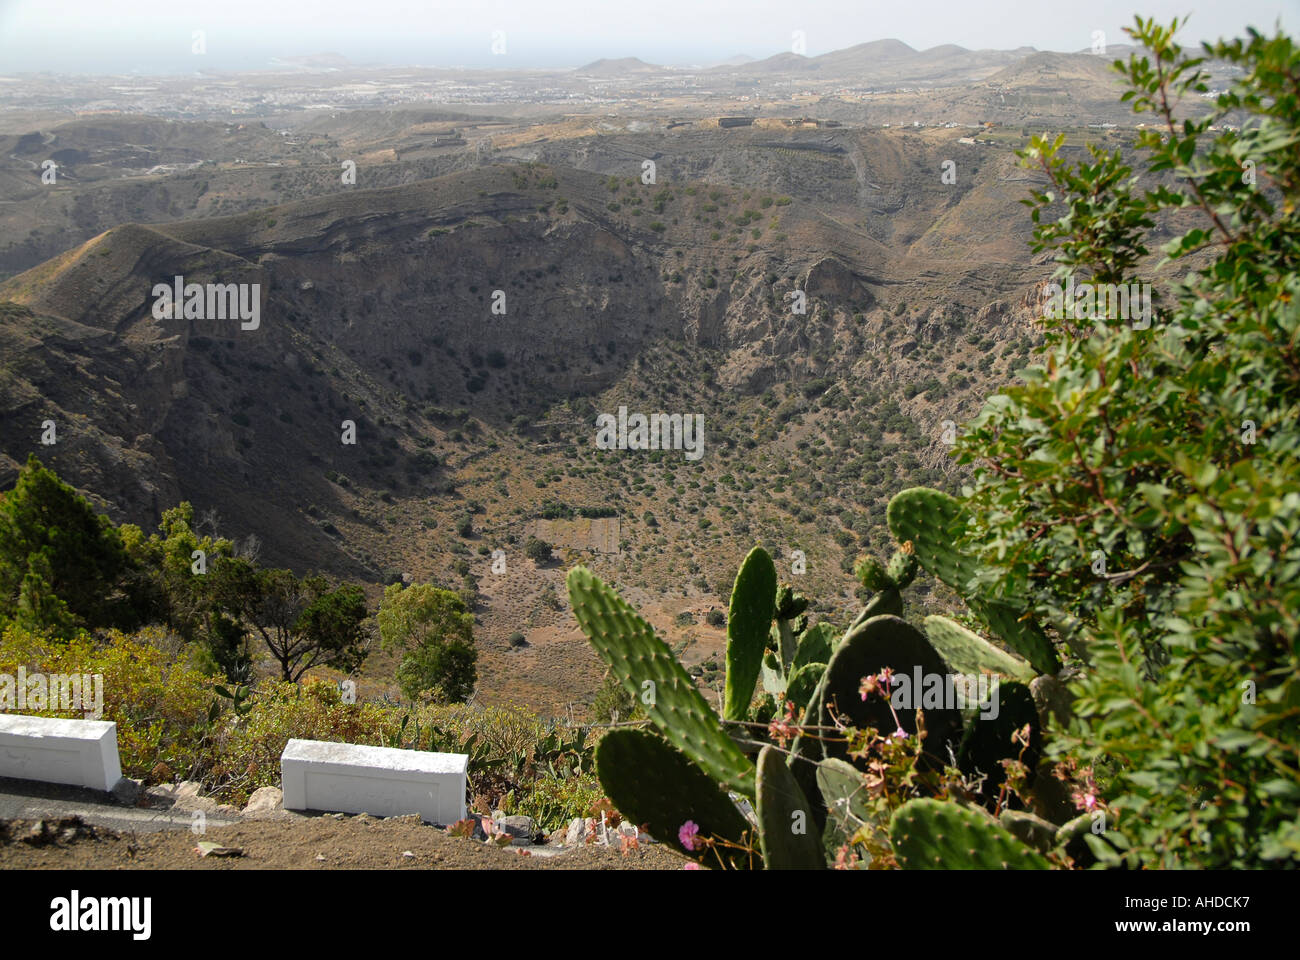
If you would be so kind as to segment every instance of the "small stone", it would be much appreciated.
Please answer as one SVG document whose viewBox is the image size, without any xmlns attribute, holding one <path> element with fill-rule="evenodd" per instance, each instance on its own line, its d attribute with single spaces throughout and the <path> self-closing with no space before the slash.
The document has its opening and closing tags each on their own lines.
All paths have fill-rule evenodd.
<svg viewBox="0 0 1300 960">
<path fill-rule="evenodd" d="M 260 788 L 252 793 L 242 813 L 245 817 L 260 817 L 272 815 L 283 810 L 283 794 L 280 788 L 268 786 Z"/>
<path fill-rule="evenodd" d="M 20 838 L 21 842 L 27 843 L 33 845 L 39 845 L 44 843 L 48 840 L 46 823 L 42 820 L 38 820 L 33 823 L 25 836 Z"/>
<path fill-rule="evenodd" d="M 176 788 L 176 784 L 164 783 L 149 788 L 145 791 L 145 795 L 152 800 L 164 801 L 171 802 Z"/>
<path fill-rule="evenodd" d="M 564 837 L 563 841 L 565 845 L 576 845 L 582 843 L 586 834 L 586 821 L 581 818 L 574 818 L 570 823 Z"/>
<path fill-rule="evenodd" d="M 415 854 L 409 850 L 405 850 L 407 851 L 403 851 L 401 855 L 405 858 L 414 858 Z"/>
<path fill-rule="evenodd" d="M 142 790 L 143 780 L 121 777 L 111 792 L 116 801 L 127 806 L 134 806 L 140 797 Z"/>
<path fill-rule="evenodd" d="M 520 815 L 513 815 L 494 818 L 497 829 L 502 832 L 509 835 L 514 843 L 531 843 L 536 834 L 536 825 L 533 818 Z"/>
</svg>

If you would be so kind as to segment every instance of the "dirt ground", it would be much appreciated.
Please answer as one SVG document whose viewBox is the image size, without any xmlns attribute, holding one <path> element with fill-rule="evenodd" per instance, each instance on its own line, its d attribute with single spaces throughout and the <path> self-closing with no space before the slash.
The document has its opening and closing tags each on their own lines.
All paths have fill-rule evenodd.
<svg viewBox="0 0 1300 960">
<path fill-rule="evenodd" d="M 388 818 L 315 816 L 272 821 L 253 821 L 208 830 L 201 837 L 179 829 L 150 832 L 123 831 L 91 826 L 74 817 L 55 821 L 0 821 L 0 870 L 25 869 L 76 870 L 162 869 L 236 870 L 317 869 L 410 869 L 487 870 L 518 869 L 607 870 L 681 870 L 685 861 L 653 843 L 627 854 L 603 845 L 573 846 L 495 847 L 480 841 L 448 836 L 444 830 L 424 824 L 416 817 Z M 239 856 L 200 856 L 196 845 L 204 840 L 241 851 Z"/>
</svg>

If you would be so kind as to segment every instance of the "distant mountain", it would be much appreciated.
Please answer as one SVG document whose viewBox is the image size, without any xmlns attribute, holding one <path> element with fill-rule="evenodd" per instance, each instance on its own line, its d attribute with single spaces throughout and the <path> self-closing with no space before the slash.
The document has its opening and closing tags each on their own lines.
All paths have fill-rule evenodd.
<svg viewBox="0 0 1300 960">
<path fill-rule="evenodd" d="M 918 51 L 901 41 L 894 39 L 884 39 L 859 44 L 812 58 L 811 63 L 815 64 L 817 69 L 829 72 L 852 69 L 869 68 L 911 60 L 918 55 Z"/>
<path fill-rule="evenodd" d="M 621 76 L 661 72 L 665 69 L 660 66 L 648 63 L 635 57 L 626 57 L 617 59 L 602 58 L 578 68 L 575 73 L 599 76 Z"/>
<path fill-rule="evenodd" d="M 877 84 L 927 83 L 943 82 L 957 84 L 985 79 L 991 74 L 1037 52 L 1033 47 L 1024 47 L 1011 51 L 990 50 L 969 50 L 954 44 L 946 44 L 920 51 L 897 39 L 883 39 L 859 44 L 813 57 L 786 52 L 739 66 L 719 66 L 716 71 L 750 75 L 811 74 L 824 81 L 842 79 L 846 82 Z"/>
<path fill-rule="evenodd" d="M 1035 52 L 1018 60 L 988 77 L 988 82 L 1001 86 L 1034 86 L 1063 87 L 1083 81 L 1097 82 L 1109 87 L 1117 81 L 1111 67 L 1112 61 L 1121 55 L 1111 55 L 1117 48 L 1109 48 L 1106 56 L 1089 53 L 1078 53 Z"/>
<path fill-rule="evenodd" d="M 709 64 L 707 66 L 711 68 L 720 67 L 736 67 L 745 65 L 754 62 L 756 58 L 743 54 L 738 54 L 724 60 Z"/>
</svg>

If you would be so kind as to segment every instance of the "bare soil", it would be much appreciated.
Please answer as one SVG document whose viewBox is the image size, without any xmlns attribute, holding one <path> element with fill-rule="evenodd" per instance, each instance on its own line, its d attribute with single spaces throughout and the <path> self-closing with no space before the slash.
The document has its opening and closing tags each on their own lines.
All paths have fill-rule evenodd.
<svg viewBox="0 0 1300 960">
<path fill-rule="evenodd" d="M 139 869 L 260 870 L 299 869 L 419 869 L 478 870 L 526 869 L 607 870 L 681 869 L 684 861 L 658 845 L 648 844 L 625 855 L 617 849 L 599 845 L 571 846 L 496 847 L 480 841 L 450 836 L 442 829 L 424 824 L 416 817 L 389 818 L 319 816 L 286 820 L 248 822 L 232 826 L 208 829 L 201 837 L 186 831 L 133 832 L 90 826 L 73 817 L 47 822 L 39 837 L 31 836 L 38 821 L 0 820 L 0 869 L 101 870 Z M 196 845 L 203 840 L 241 851 L 239 856 L 201 856 Z"/>
</svg>

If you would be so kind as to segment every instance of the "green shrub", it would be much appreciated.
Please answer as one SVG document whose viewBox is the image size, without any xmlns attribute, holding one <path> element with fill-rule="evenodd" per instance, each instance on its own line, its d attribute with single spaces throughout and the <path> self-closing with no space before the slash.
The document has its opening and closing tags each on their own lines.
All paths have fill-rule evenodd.
<svg viewBox="0 0 1300 960">
<path fill-rule="evenodd" d="M 1005 595 L 1032 596 L 1035 613 L 1056 627 L 1089 667 L 1073 683 L 1079 722 L 1055 747 L 1075 763 L 1095 768 L 1099 792 L 1141 866 L 1233 869 L 1300 863 L 1300 455 L 1300 311 L 1300 160 L 1293 78 L 1300 69 L 1300 51 L 1281 35 L 1215 44 L 1206 55 L 1238 66 L 1240 74 L 1201 119 L 1162 119 L 1163 101 L 1183 102 L 1206 89 L 1206 77 L 1171 39 L 1174 30 L 1139 20 L 1133 35 L 1158 57 L 1132 59 L 1124 69 L 1135 111 L 1157 116 L 1137 138 L 1150 170 L 1178 172 L 1171 185 L 1139 188 L 1119 149 L 1070 164 L 1059 153 L 1064 140 L 1036 138 L 1022 155 L 1051 181 L 1034 195 L 1035 251 L 1054 250 L 1060 281 L 1131 284 L 1148 279 L 1148 229 L 1172 211 L 1184 211 L 1186 231 L 1161 246 L 1184 282 L 1167 290 L 1149 327 L 1107 311 L 1085 320 L 1046 319 L 1039 364 L 1024 372 L 1025 382 L 993 397 L 959 442 L 962 462 L 977 463 L 967 538 L 991 569 L 990 582 Z M 1240 128 L 1209 133 L 1224 113 L 1245 112 Z M 1243 157 L 1257 170 L 1258 189 L 1244 182 Z M 1184 263 L 1197 252 L 1212 258 L 1203 270 Z"/>
<path fill-rule="evenodd" d="M 154 627 L 133 635 L 111 630 L 102 644 L 83 634 L 64 643 L 10 624 L 0 635 L 0 673 L 14 676 L 21 665 L 28 673 L 103 674 L 103 720 L 116 723 L 119 755 L 124 775 L 152 782 L 196 776 L 211 762 L 212 745 L 207 734 L 208 711 L 215 697 L 212 680 L 191 665 L 191 656 L 168 654 L 161 648 L 170 642 L 166 632 Z M 35 715 L 80 719 L 84 714 L 34 709 L 24 711 Z"/>
<path fill-rule="evenodd" d="M 593 807 L 603 796 L 599 783 L 592 779 L 572 777 L 562 778 L 543 777 L 527 786 L 508 791 L 501 801 L 501 810 L 508 815 L 522 815 L 534 818 L 539 828 L 550 831 L 562 828 L 573 819 L 591 816 Z"/>
<path fill-rule="evenodd" d="M 549 562 L 553 548 L 550 544 L 534 536 L 530 536 L 525 540 L 524 551 L 526 557 L 539 564 Z"/>
<path fill-rule="evenodd" d="M 399 583 L 386 588 L 377 618 L 383 648 L 402 651 L 403 656 L 397 671 L 397 678 L 404 694 L 413 701 L 429 691 L 435 699 L 462 703 L 472 693 L 477 680 L 477 655 L 472 636 L 474 618 L 463 598 L 456 593 L 427 584 L 418 584 L 405 588 Z"/>
</svg>

